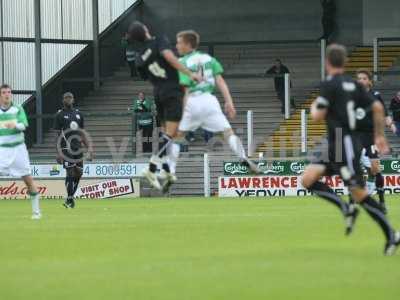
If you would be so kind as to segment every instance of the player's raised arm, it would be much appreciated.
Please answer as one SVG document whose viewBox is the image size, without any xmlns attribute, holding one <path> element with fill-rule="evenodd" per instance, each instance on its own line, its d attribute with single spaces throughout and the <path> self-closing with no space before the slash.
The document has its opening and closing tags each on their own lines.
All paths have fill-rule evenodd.
<svg viewBox="0 0 400 300">
<path fill-rule="evenodd" d="M 311 108 L 311 116 L 314 121 L 319 122 L 317 121 L 322 121 L 326 119 L 327 112 L 329 104 L 328 100 L 321 96 L 320 96 L 312 103 Z"/>
<path fill-rule="evenodd" d="M 372 105 L 372 108 L 374 124 L 375 143 L 380 153 L 385 154 L 389 153 L 390 149 L 384 133 L 385 123 L 385 113 L 383 105 L 378 101 L 374 101 Z"/>
<path fill-rule="evenodd" d="M 62 164 L 63 162 L 63 161 L 61 153 L 61 149 L 58 148 L 62 145 L 60 145 L 60 137 L 62 133 L 62 126 L 60 116 L 60 111 L 57 112 L 55 116 L 53 129 L 56 130 L 55 142 L 56 148 L 55 146 L 56 152 L 56 159 L 57 163 Z"/>
<path fill-rule="evenodd" d="M 85 130 L 84 130 L 84 119 L 82 115 L 81 118 L 81 127 L 83 130 L 81 131 L 82 133 L 82 142 L 84 145 L 88 150 L 88 158 L 87 158 L 90 162 L 93 158 L 94 152 L 93 144 L 91 139 L 89 136 L 88 132 Z"/>
<path fill-rule="evenodd" d="M 228 116 L 230 119 L 234 119 L 236 115 L 236 111 L 231 94 L 229 89 L 222 75 L 217 75 L 215 79 L 216 80 L 216 84 L 219 90 L 222 94 L 225 102 L 225 111 Z"/>
<path fill-rule="evenodd" d="M 192 72 L 187 68 L 179 62 L 178 58 L 175 55 L 172 50 L 168 49 L 162 50 L 162 54 L 166 61 L 174 68 L 178 71 L 183 73 L 188 76 L 193 80 L 197 81 L 198 82 L 202 81 L 202 76 L 198 74 Z"/>
</svg>

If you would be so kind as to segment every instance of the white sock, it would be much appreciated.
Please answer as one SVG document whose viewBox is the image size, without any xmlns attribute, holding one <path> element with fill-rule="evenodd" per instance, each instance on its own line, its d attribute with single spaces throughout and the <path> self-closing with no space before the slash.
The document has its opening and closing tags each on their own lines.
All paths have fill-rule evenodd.
<svg viewBox="0 0 400 300">
<path fill-rule="evenodd" d="M 40 194 L 38 193 L 34 194 L 31 194 L 30 196 L 32 209 L 32 213 L 35 214 L 40 214 L 40 209 L 39 204 Z"/>
<path fill-rule="evenodd" d="M 167 161 L 169 165 L 171 174 L 175 174 L 176 172 L 176 168 L 177 162 L 179 158 L 180 152 L 180 144 L 174 143 L 172 143 L 168 149 L 168 154 Z"/>
<path fill-rule="evenodd" d="M 244 159 L 247 158 L 246 155 L 243 145 L 239 137 L 235 135 L 231 135 L 228 139 L 228 143 L 231 149 L 240 159 Z"/>
</svg>

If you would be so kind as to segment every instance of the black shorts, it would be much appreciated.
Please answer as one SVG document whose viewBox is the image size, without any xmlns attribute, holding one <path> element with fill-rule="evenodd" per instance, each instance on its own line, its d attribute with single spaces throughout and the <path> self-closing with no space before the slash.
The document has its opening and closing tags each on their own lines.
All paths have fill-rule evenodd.
<svg viewBox="0 0 400 300">
<path fill-rule="evenodd" d="M 77 167 L 83 169 L 83 152 L 78 154 L 72 154 L 67 151 L 63 151 L 63 167 L 66 169 Z"/>
<path fill-rule="evenodd" d="M 347 135 L 343 137 L 343 141 L 341 149 L 342 154 L 340 158 L 331 155 L 335 154 L 336 149 L 340 149 L 336 144 L 329 144 L 329 161 L 320 161 L 313 164 L 323 165 L 325 169 L 323 176 L 328 176 L 339 175 L 342 179 L 346 186 L 353 187 L 364 187 L 365 185 L 364 172 L 361 166 L 360 159 L 362 148 L 362 143 L 358 138 Z"/>
<path fill-rule="evenodd" d="M 178 122 L 182 119 L 183 105 L 183 95 L 182 91 L 178 89 L 167 91 L 154 91 L 155 102 L 157 109 L 157 125 L 164 122 L 168 121 L 173 122 Z"/>
<path fill-rule="evenodd" d="M 365 153 L 367 157 L 371 160 L 375 160 L 379 159 L 379 153 L 375 145 L 376 144 L 372 144 L 365 148 Z"/>
<path fill-rule="evenodd" d="M 375 145 L 374 136 L 374 134 L 372 133 L 360 133 L 359 138 L 362 142 L 363 147 L 365 150 L 365 155 L 370 159 L 379 159 L 379 154 Z"/>
</svg>

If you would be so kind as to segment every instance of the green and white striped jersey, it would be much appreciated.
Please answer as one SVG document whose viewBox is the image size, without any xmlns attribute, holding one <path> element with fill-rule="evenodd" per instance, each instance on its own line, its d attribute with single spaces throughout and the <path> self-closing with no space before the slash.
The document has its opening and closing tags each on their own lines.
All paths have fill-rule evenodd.
<svg viewBox="0 0 400 300">
<path fill-rule="evenodd" d="M 24 134 L 23 132 L 28 125 L 27 117 L 24 110 L 21 106 L 17 106 L 13 104 L 6 110 L 0 109 L 0 147 L 14 147 L 21 144 L 25 142 L 24 138 Z M 17 128 L 11 129 L 5 128 L 5 124 L 12 122 L 16 124 Z"/>
<path fill-rule="evenodd" d="M 189 88 L 189 93 L 213 93 L 215 89 L 216 82 L 215 81 L 216 76 L 222 74 L 224 71 L 222 65 L 214 58 L 207 54 L 198 51 L 194 51 L 180 58 L 180 62 L 193 72 L 197 73 L 201 73 L 203 77 L 203 82 L 198 82 L 191 80 L 191 78 L 184 74 L 179 71 L 180 84 Z"/>
</svg>

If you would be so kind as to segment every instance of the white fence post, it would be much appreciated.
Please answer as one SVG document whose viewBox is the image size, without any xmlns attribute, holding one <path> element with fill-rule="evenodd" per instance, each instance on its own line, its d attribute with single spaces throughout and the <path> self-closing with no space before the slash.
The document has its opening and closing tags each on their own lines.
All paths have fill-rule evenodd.
<svg viewBox="0 0 400 300">
<path fill-rule="evenodd" d="M 379 48 L 378 42 L 378 38 L 374 38 L 373 41 L 373 70 L 374 74 L 373 77 L 374 82 L 377 82 L 378 80 L 378 72 L 379 68 L 378 59 L 379 61 L 378 52 L 378 46 Z"/>
<path fill-rule="evenodd" d="M 285 111 L 285 119 L 289 119 L 290 117 L 290 75 L 289 73 L 285 73 L 284 77 L 285 83 L 285 101 L 284 105 Z"/>
<path fill-rule="evenodd" d="M 307 114 L 305 109 L 302 109 L 301 112 L 301 153 L 303 154 L 307 152 Z"/>
<path fill-rule="evenodd" d="M 204 175 L 203 173 L 204 179 L 204 197 L 210 197 L 210 173 L 209 158 L 208 153 L 204 153 Z"/>
<path fill-rule="evenodd" d="M 254 136 L 253 117 L 253 112 L 254 111 L 250 110 L 248 111 L 247 112 L 247 153 L 248 157 L 251 157 L 253 154 L 254 140 Z"/>
<path fill-rule="evenodd" d="M 325 65 L 326 63 L 326 41 L 325 39 L 321 39 L 321 50 L 320 48 L 321 54 L 320 52 L 321 58 L 321 81 L 324 81 L 326 77 Z"/>
</svg>

